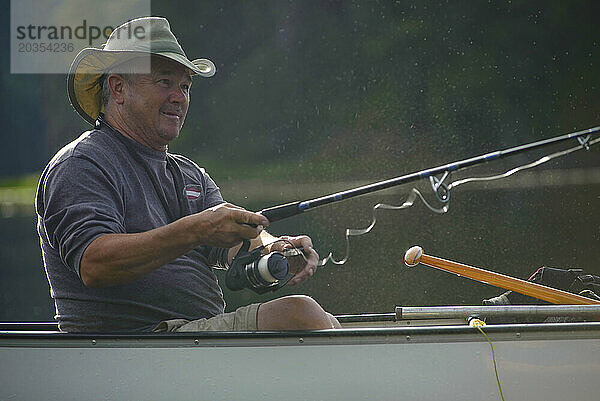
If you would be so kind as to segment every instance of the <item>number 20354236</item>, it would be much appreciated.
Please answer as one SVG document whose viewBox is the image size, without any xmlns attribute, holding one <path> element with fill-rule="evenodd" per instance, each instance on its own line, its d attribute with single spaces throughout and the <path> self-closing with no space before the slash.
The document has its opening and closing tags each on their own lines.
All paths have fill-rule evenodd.
<svg viewBox="0 0 600 401">
<path fill-rule="evenodd" d="M 74 52 L 74 47 L 73 43 L 64 42 L 42 43 L 34 42 L 32 43 L 28 42 L 24 43 L 18 43 L 18 53 L 35 53 L 50 52 L 54 53 L 69 52 Z"/>
</svg>

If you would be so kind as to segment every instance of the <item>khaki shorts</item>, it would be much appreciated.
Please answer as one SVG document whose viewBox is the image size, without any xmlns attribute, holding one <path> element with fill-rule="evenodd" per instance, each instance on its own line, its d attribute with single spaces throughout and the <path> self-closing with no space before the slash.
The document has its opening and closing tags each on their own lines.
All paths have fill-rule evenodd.
<svg viewBox="0 0 600 401">
<path fill-rule="evenodd" d="M 157 332 L 187 332 L 210 331 L 257 331 L 257 315 L 260 304 L 252 304 L 250 305 L 241 307 L 233 312 L 221 314 L 207 319 L 205 318 L 191 321 L 184 319 L 176 319 L 164 321 L 158 324 L 154 331 Z"/>
</svg>

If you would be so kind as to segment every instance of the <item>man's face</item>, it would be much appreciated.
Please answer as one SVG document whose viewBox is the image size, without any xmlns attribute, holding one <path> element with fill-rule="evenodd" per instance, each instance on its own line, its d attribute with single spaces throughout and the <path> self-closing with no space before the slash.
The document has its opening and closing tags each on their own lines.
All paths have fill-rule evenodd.
<svg viewBox="0 0 600 401">
<path fill-rule="evenodd" d="M 152 57 L 151 74 L 139 74 L 130 82 L 126 83 L 125 88 L 124 116 L 129 120 L 124 122 L 131 128 L 149 145 L 155 149 L 159 149 L 165 146 L 172 140 L 177 138 L 183 125 L 188 108 L 190 99 L 191 78 L 188 69 L 175 62 L 158 57 Z"/>
</svg>

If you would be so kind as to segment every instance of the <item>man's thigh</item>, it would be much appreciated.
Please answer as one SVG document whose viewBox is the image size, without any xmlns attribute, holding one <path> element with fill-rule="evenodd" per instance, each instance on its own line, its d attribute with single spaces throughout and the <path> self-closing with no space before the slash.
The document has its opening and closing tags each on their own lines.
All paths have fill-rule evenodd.
<svg viewBox="0 0 600 401">
<path fill-rule="evenodd" d="M 252 304 L 247 306 L 240 307 L 236 311 L 222 314 L 206 319 L 201 319 L 190 321 L 183 319 L 176 319 L 161 322 L 154 331 L 165 332 L 186 332 L 209 331 L 257 331 L 257 315 L 260 304 Z"/>
</svg>

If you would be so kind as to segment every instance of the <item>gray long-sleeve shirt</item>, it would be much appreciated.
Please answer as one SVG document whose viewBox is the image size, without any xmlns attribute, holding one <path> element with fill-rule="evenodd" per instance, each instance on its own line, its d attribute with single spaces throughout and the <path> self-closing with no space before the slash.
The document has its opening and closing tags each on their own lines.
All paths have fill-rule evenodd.
<svg viewBox="0 0 600 401">
<path fill-rule="evenodd" d="M 51 295 L 56 305 L 56 317 L 60 330 L 74 332 L 140 331 L 150 330 L 162 320 L 183 318 L 191 320 L 213 316 L 224 312 L 223 295 L 211 266 L 225 261 L 226 249 L 199 247 L 132 283 L 102 288 L 88 288 L 82 282 L 79 273 L 81 257 L 89 244 L 99 236 L 109 233 L 134 233 L 147 231 L 169 223 L 169 216 L 149 176 L 154 173 L 170 209 L 179 213 L 179 206 L 174 178 L 167 167 L 166 152 L 155 151 L 125 137 L 118 138 L 119 133 L 103 127 L 86 133 L 59 151 L 46 167 L 41 177 L 36 196 L 36 206 L 41 247 Z M 183 193 L 179 194 L 189 206 L 189 212 L 195 213 L 223 202 L 219 189 L 205 171 L 190 160 L 181 156 L 173 155 L 183 176 Z M 131 157 L 135 151 L 140 157 Z"/>
</svg>

